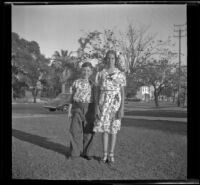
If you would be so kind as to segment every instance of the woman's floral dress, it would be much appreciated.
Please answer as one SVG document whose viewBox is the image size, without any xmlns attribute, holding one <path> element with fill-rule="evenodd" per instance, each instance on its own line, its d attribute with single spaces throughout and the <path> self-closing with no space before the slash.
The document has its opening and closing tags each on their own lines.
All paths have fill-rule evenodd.
<svg viewBox="0 0 200 185">
<path fill-rule="evenodd" d="M 100 72 L 97 73 L 96 78 L 96 85 L 100 87 L 99 106 L 100 112 L 99 119 L 95 121 L 93 131 L 96 132 L 107 132 L 112 134 L 116 134 L 119 129 L 120 131 L 121 124 L 121 120 L 119 119 L 115 119 L 116 112 L 119 110 L 121 103 L 121 94 L 120 90 L 121 86 L 126 86 L 126 81 L 125 74 L 120 71 L 119 69 L 115 68 L 114 72 L 110 74 L 104 69 Z"/>
</svg>

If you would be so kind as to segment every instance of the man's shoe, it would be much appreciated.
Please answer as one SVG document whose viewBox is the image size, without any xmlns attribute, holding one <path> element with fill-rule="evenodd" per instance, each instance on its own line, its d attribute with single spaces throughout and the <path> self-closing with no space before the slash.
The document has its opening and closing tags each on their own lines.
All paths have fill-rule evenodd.
<svg viewBox="0 0 200 185">
<path fill-rule="evenodd" d="M 90 156 L 83 156 L 84 158 L 88 160 L 92 160 L 92 157 Z"/>
</svg>

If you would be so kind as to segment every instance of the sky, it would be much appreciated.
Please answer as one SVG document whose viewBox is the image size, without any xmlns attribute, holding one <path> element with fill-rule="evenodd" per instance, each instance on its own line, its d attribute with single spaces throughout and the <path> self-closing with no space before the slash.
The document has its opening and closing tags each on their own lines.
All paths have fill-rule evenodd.
<svg viewBox="0 0 200 185">
<path fill-rule="evenodd" d="M 156 4 L 130 4 L 126 5 L 122 4 L 108 5 L 76 5 L 12 5 L 12 32 L 16 32 L 21 37 L 29 41 L 35 40 L 39 44 L 41 53 L 47 57 L 51 57 L 57 49 L 59 52 L 61 49 L 71 51 L 75 51 L 79 48 L 78 39 L 83 36 L 85 32 L 93 31 L 95 30 L 102 31 L 106 29 L 111 29 L 120 30 L 124 34 L 130 21 L 135 27 L 150 26 L 147 33 L 152 34 L 157 33 L 157 39 L 167 39 L 170 35 L 176 44 L 174 50 L 178 51 L 179 47 L 178 38 L 174 38 L 173 35 L 178 35 L 178 33 L 173 31 L 178 29 L 173 24 L 181 25 L 186 23 L 186 5 L 176 5 L 164 4 L 160 5 Z M 187 37 L 182 37 L 181 42 L 181 50 L 184 55 L 182 56 L 182 64 L 186 64 L 187 54 Z M 187 29 L 183 25 L 182 29 Z"/>
</svg>

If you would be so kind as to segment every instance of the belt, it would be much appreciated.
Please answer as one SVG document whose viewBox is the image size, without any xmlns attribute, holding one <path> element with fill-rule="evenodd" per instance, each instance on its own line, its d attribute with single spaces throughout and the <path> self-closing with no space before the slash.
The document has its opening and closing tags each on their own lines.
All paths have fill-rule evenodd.
<svg viewBox="0 0 200 185">
<path fill-rule="evenodd" d="M 100 91 L 115 91 L 120 92 L 120 88 L 119 90 L 107 90 L 103 89 Z"/>
<path fill-rule="evenodd" d="M 74 101 L 74 103 L 91 103 L 93 102 L 81 101 Z"/>
</svg>

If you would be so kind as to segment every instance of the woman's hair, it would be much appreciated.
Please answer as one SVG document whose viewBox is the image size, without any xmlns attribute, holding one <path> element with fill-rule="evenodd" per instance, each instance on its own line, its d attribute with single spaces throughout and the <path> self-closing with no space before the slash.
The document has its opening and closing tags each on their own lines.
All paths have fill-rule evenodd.
<svg viewBox="0 0 200 185">
<path fill-rule="evenodd" d="M 91 63 L 90 62 L 86 62 L 82 64 L 81 68 L 86 67 L 91 67 L 89 68 L 93 69 L 93 67 Z"/>
<path fill-rule="evenodd" d="M 108 50 L 104 59 L 105 64 L 107 64 L 107 59 L 110 54 L 113 54 L 115 57 L 115 66 L 116 66 L 118 62 L 118 58 L 116 52 L 113 50 Z"/>
</svg>

